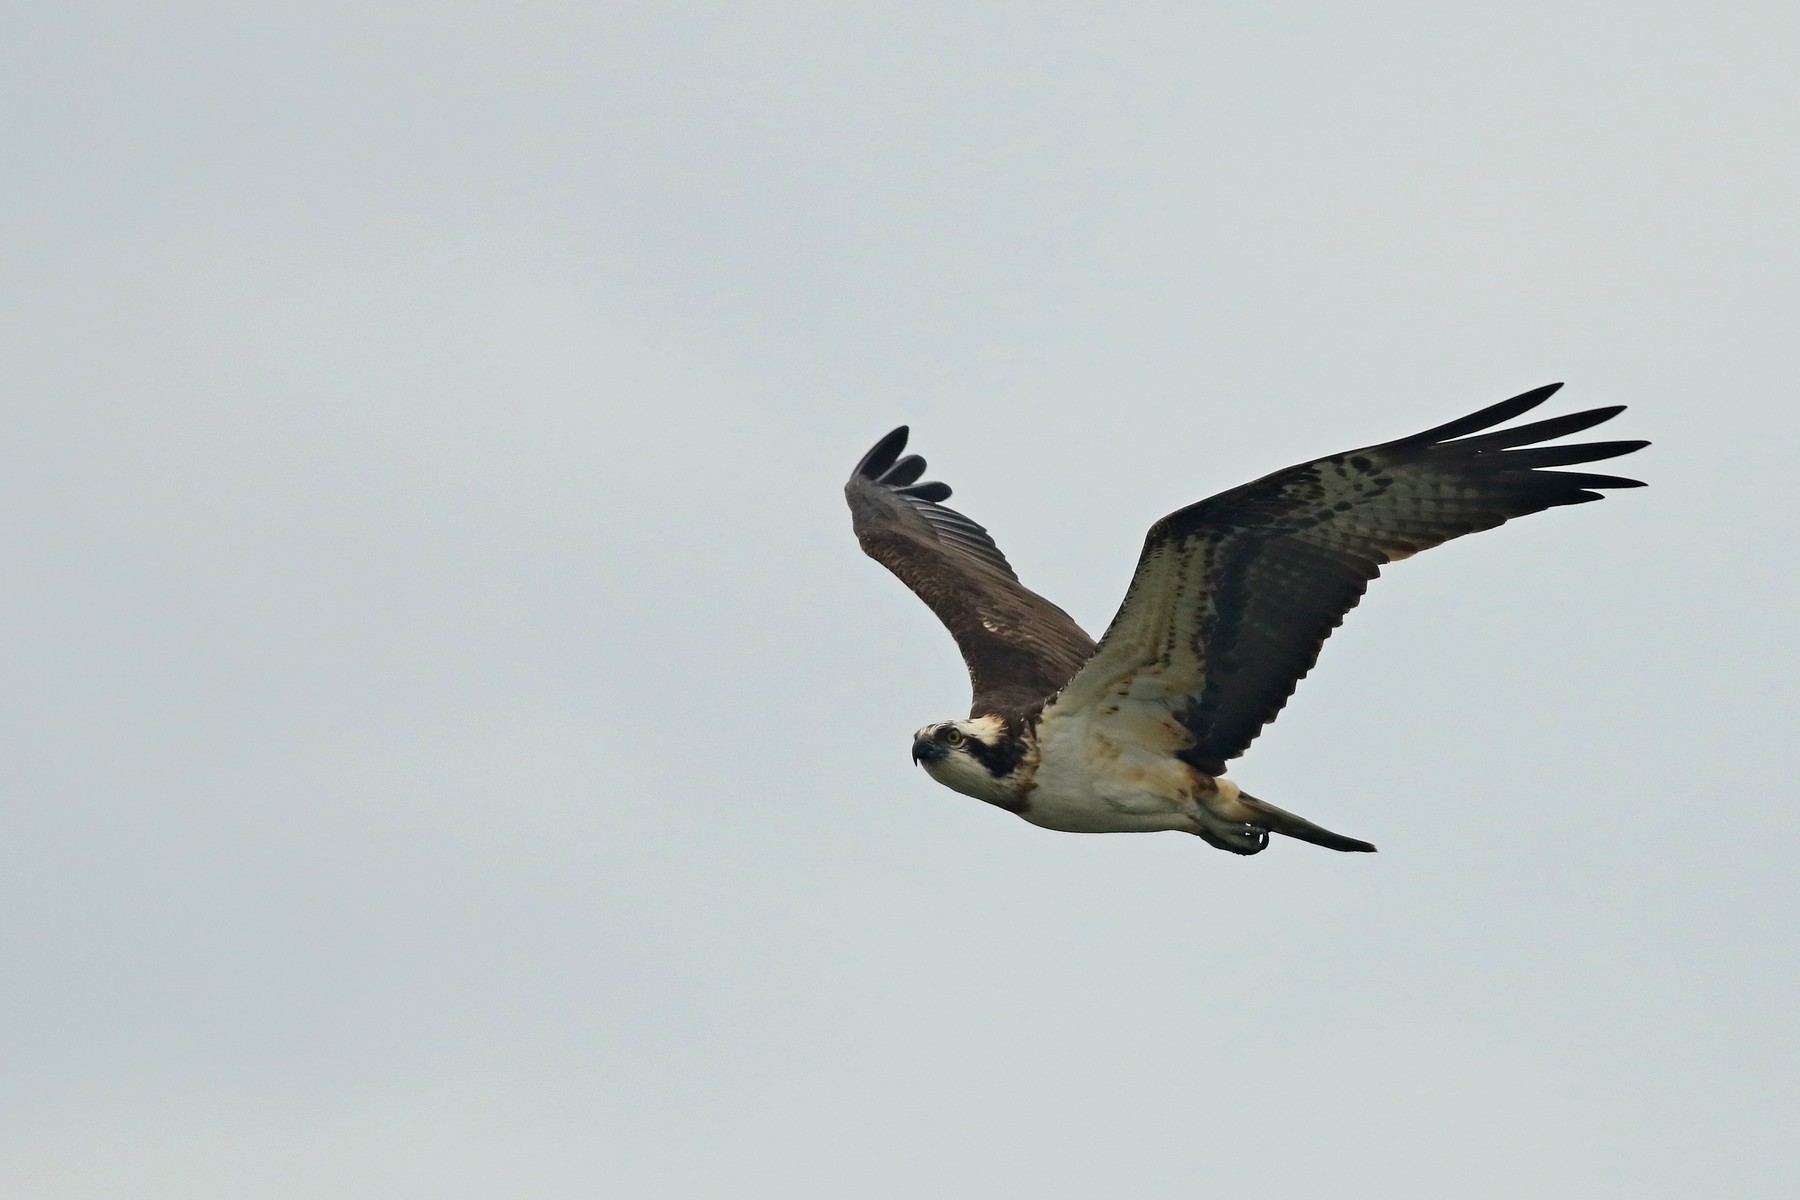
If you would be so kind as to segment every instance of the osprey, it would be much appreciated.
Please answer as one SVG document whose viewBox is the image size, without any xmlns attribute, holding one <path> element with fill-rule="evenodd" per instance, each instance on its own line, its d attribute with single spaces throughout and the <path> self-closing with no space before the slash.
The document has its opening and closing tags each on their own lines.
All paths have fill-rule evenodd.
<svg viewBox="0 0 1800 1200">
<path fill-rule="evenodd" d="M 1043 827 L 1073 832 L 1184 831 L 1236 855 L 1256 854 L 1274 832 L 1339 851 L 1374 851 L 1370 843 L 1337 834 L 1244 792 L 1222 774 L 1284 705 L 1330 635 L 1384 564 L 1511 518 L 1603 498 L 1597 489 L 1642 486 L 1641 480 L 1539 469 L 1611 459 L 1649 444 L 1641 440 L 1539 445 L 1616 417 L 1624 406 L 1605 407 L 1499 430 L 1492 429 L 1540 405 L 1562 385 L 1552 383 L 1416 435 L 1290 467 L 1170 514 L 1151 527 L 1122 605 L 1098 645 L 1061 609 L 1024 586 L 984 528 L 943 504 L 952 490 L 939 482 L 919 482 L 927 466 L 917 454 L 901 457 L 909 432 L 904 425 L 880 440 L 858 464 L 845 489 L 860 546 L 920 596 L 952 633 L 966 662 L 974 692 L 969 718 L 929 723 L 914 734 L 912 756 L 936 781 Z"/>
</svg>

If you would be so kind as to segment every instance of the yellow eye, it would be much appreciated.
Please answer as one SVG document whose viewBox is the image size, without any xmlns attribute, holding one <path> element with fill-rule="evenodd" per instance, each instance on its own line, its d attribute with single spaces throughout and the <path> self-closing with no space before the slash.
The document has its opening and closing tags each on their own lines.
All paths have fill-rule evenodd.
<svg viewBox="0 0 1800 1200">
<path fill-rule="evenodd" d="M 964 733 L 952 727 L 941 731 L 939 736 L 941 741 L 946 745 L 954 747 L 963 743 L 965 739 Z"/>
</svg>

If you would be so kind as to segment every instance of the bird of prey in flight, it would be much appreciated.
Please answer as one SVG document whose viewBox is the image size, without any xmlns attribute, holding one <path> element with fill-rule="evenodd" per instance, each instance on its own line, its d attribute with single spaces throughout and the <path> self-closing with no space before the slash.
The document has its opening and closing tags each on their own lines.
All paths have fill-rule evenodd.
<svg viewBox="0 0 1800 1200">
<path fill-rule="evenodd" d="M 1375 846 L 1321 827 L 1244 792 L 1222 774 L 1282 708 L 1332 632 L 1382 566 L 1457 537 L 1546 509 L 1602 499 L 1599 489 L 1643 486 L 1639 480 L 1545 469 L 1614 458 L 1649 444 L 1639 440 L 1542 445 L 1609 420 L 1624 406 L 1605 407 L 1495 430 L 1539 405 L 1562 385 L 1552 383 L 1415 435 L 1287 468 L 1173 513 L 1152 525 L 1121 607 L 1098 645 L 1060 608 L 1025 587 L 983 527 L 943 504 L 952 490 L 939 482 L 920 482 L 927 465 L 918 455 L 901 456 L 909 434 L 904 425 L 880 440 L 857 465 L 845 489 L 860 546 L 924 600 L 957 641 L 972 680 L 970 717 L 932 722 L 915 733 L 911 755 L 936 781 L 1043 827 L 1073 832 L 1184 831 L 1236 855 L 1256 854 L 1274 832 L 1339 851 L 1374 851 Z"/>
</svg>

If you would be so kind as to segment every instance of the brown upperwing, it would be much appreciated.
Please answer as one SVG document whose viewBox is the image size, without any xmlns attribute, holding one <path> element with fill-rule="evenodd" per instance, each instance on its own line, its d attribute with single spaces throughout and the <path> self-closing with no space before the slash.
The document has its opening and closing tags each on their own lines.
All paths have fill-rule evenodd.
<svg viewBox="0 0 1800 1200">
<path fill-rule="evenodd" d="M 900 457 L 909 433 L 904 425 L 884 437 L 860 461 L 845 488 L 859 542 L 866 553 L 893 572 L 924 601 L 952 633 L 969 670 L 973 691 L 971 715 L 1015 715 L 1034 709 L 1064 686 L 1093 652 L 1096 645 L 1064 611 L 1022 585 L 984 528 L 941 503 L 952 494 L 947 484 L 919 481 L 926 464 L 918 455 Z"/>
</svg>

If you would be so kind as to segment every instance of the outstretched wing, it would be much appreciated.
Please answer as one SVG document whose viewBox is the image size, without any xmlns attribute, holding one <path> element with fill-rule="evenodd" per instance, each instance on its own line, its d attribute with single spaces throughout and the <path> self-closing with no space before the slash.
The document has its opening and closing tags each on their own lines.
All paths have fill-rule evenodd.
<svg viewBox="0 0 1800 1200">
<path fill-rule="evenodd" d="M 900 458 L 909 435 L 905 425 L 885 436 L 860 461 L 845 488 L 860 546 L 920 596 L 952 633 L 968 667 L 974 694 L 971 715 L 1016 713 L 1035 707 L 1062 688 L 1094 651 L 1094 643 L 1064 611 L 1022 585 L 983 527 L 939 503 L 951 496 L 951 488 L 939 482 L 918 483 L 927 465 L 917 454 Z"/>
<path fill-rule="evenodd" d="M 1562 385 L 1553 383 L 1407 438 L 1289 468 L 1171 514 L 1152 527 L 1125 600 L 1096 653 L 1047 713 L 1120 724 L 1119 733 L 1141 740 L 1158 724 L 1166 736 L 1197 769 L 1216 776 L 1273 720 L 1316 660 L 1321 647 L 1384 564 L 1518 516 L 1603 498 L 1596 489 L 1643 486 L 1639 481 L 1604 475 L 1539 470 L 1615 457 L 1647 445 L 1638 440 L 1550 446 L 1536 444 L 1587 429 L 1618 415 L 1623 406 L 1602 408 L 1481 434 L 1539 405 Z"/>
</svg>

